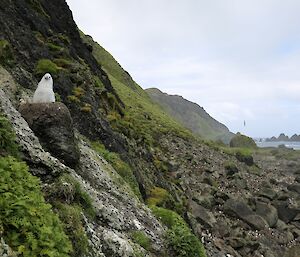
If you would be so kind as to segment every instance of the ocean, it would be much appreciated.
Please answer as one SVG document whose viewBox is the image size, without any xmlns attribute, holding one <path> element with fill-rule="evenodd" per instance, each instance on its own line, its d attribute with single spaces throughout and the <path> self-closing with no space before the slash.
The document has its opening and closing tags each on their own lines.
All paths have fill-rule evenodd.
<svg viewBox="0 0 300 257">
<path fill-rule="evenodd" d="M 300 142 L 287 141 L 271 142 L 264 142 L 266 141 L 260 142 L 256 141 L 257 146 L 260 147 L 264 148 L 265 147 L 278 147 L 280 145 L 284 145 L 288 148 L 292 148 L 296 150 L 300 150 Z"/>
</svg>

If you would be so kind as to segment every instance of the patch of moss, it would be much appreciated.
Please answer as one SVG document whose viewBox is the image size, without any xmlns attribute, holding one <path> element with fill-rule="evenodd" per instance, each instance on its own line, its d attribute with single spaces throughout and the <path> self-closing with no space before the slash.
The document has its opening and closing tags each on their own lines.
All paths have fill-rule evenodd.
<svg viewBox="0 0 300 257">
<path fill-rule="evenodd" d="M 145 250 L 150 251 L 151 247 L 151 243 L 150 240 L 146 234 L 142 231 L 135 231 L 131 233 L 131 237 L 133 242 L 138 244 L 145 249 Z"/>
<path fill-rule="evenodd" d="M 170 200 L 170 195 L 168 191 L 162 188 L 158 187 L 154 187 L 150 192 L 150 194 L 146 201 L 149 206 L 153 206 L 151 205 L 158 206 L 164 206 L 165 203 Z"/>
<path fill-rule="evenodd" d="M 60 46 L 50 42 L 47 42 L 46 44 L 49 50 L 53 52 L 60 52 L 63 48 Z"/>
<path fill-rule="evenodd" d="M 84 96 L 85 92 L 85 90 L 81 87 L 77 86 L 79 87 L 74 87 L 72 91 L 73 95 L 77 97 L 78 98 L 80 98 Z"/>
<path fill-rule="evenodd" d="M 37 63 L 35 70 L 35 74 L 40 75 L 44 75 L 45 73 L 49 73 L 53 75 L 58 73 L 60 69 L 55 63 L 48 59 L 40 59 Z"/>
<path fill-rule="evenodd" d="M 60 33 L 58 34 L 57 35 L 57 36 L 60 40 L 61 41 L 66 45 L 69 45 L 70 44 L 70 40 L 69 37 L 61 33 Z"/>
<path fill-rule="evenodd" d="M 80 103 L 80 99 L 74 95 L 71 95 L 67 96 L 68 101 L 71 102 L 76 103 Z"/>
<path fill-rule="evenodd" d="M 91 105 L 86 103 L 85 103 L 83 107 L 80 108 L 80 109 L 82 112 L 91 113 L 92 109 Z"/>
<path fill-rule="evenodd" d="M 70 60 L 62 58 L 55 58 L 53 61 L 56 65 L 62 68 L 66 69 L 70 68 L 71 64 L 72 64 Z"/>
<path fill-rule="evenodd" d="M 14 61 L 14 57 L 12 48 L 10 44 L 7 40 L 2 39 L 1 41 L 0 39 L 0 64 L 4 65 L 4 66 L 8 65 L 9 66 L 13 65 Z"/>
</svg>

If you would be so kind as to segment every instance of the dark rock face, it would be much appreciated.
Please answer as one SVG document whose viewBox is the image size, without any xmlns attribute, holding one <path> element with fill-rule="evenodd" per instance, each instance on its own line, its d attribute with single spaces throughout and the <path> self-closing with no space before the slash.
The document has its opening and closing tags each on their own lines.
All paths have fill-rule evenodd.
<svg viewBox="0 0 300 257">
<path fill-rule="evenodd" d="M 39 138 L 40 142 L 44 149 L 48 151 L 54 156 L 63 162 L 67 165 L 71 167 L 75 167 L 79 160 L 80 154 L 75 140 L 73 128 L 73 122 L 69 111 L 67 107 L 62 103 L 55 102 L 57 103 L 45 103 L 25 104 L 20 106 L 20 112 L 27 122 L 30 128 L 34 131 L 35 135 Z"/>
</svg>

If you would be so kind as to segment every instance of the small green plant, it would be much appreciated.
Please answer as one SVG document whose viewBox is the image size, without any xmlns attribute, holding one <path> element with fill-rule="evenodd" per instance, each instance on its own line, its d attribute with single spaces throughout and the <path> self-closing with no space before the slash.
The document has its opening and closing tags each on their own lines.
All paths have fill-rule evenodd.
<svg viewBox="0 0 300 257">
<path fill-rule="evenodd" d="M 202 244 L 196 236 L 192 232 L 182 217 L 173 211 L 169 210 L 159 207 L 152 206 L 151 209 L 154 215 L 161 220 L 162 223 L 168 227 L 167 236 L 167 243 L 170 248 L 174 253 L 175 256 L 182 257 L 206 257 L 205 250 Z"/>
<path fill-rule="evenodd" d="M 150 240 L 147 236 L 143 231 L 135 231 L 131 233 L 131 237 L 133 241 L 133 242 L 138 244 L 146 250 L 149 251 L 151 248 L 151 244 Z"/>
<path fill-rule="evenodd" d="M 94 83 L 95 87 L 100 89 L 104 89 L 104 85 L 103 84 L 99 78 L 98 76 L 94 76 Z"/>
<path fill-rule="evenodd" d="M 19 153 L 18 152 L 18 147 L 15 141 L 16 138 L 11 126 L 10 122 L 8 121 L 6 117 L 4 117 L 0 112 L 0 156 L 9 155 L 13 156 L 18 157 Z"/>
<path fill-rule="evenodd" d="M 55 63 L 48 59 L 40 59 L 37 64 L 35 69 L 35 73 L 38 75 L 42 75 L 46 73 L 48 73 L 53 74 L 51 75 L 57 74 L 60 69 Z"/>
<path fill-rule="evenodd" d="M 48 18 L 49 18 L 49 16 L 45 11 L 41 5 L 41 3 L 37 0 L 26 0 L 26 2 L 28 2 L 33 9 L 40 14 Z"/>
<path fill-rule="evenodd" d="M 68 238 L 65 234 L 61 223 L 57 216 L 51 211 L 51 205 L 47 204 L 44 199 L 41 192 L 39 180 L 28 172 L 28 168 L 25 163 L 19 162 L 12 157 L 0 157 L 0 218 L 4 231 L 3 235 L 7 243 L 23 257 L 38 257 L 42 256 L 65 257 L 69 256 L 72 250 L 71 244 Z"/>
<path fill-rule="evenodd" d="M 62 102 L 61 96 L 56 92 L 55 95 L 55 101 L 58 102 Z"/>
</svg>

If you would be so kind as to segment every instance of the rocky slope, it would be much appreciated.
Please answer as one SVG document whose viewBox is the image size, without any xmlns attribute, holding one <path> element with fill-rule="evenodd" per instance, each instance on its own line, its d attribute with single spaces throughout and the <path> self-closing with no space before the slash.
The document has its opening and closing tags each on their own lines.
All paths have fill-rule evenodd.
<svg viewBox="0 0 300 257">
<path fill-rule="evenodd" d="M 41 179 L 41 188 L 45 198 L 60 219 L 65 231 L 73 245 L 71 256 L 123 256 L 162 256 L 200 257 L 204 256 L 200 241 L 204 244 L 207 256 L 243 256 L 294 257 L 299 256 L 300 203 L 299 188 L 299 152 L 285 149 L 266 151 L 222 148 L 204 143 L 185 129 L 172 118 L 159 108 L 112 56 L 90 38 L 79 32 L 66 3 L 62 0 L 49 1 L 25 0 L 7 2 L 0 0 L 0 112 L 11 122 L 20 150 L 20 158 L 25 161 L 31 173 Z M 51 72 L 54 78 L 54 90 L 62 103 L 38 106 L 22 102 L 30 99 L 42 72 Z M 8 228 L 0 222 L 1 251 L 8 251 L 10 245 Z M 255 164 L 242 162 L 253 154 Z M 22 252 L 22 248 L 12 247 L 16 251 Z M 64 117 L 61 123 L 57 117 Z"/>
<path fill-rule="evenodd" d="M 201 136 L 203 138 L 209 140 L 220 140 L 227 144 L 228 144 L 230 140 L 234 134 L 230 132 L 228 128 L 210 116 L 203 108 L 198 105 L 187 100 L 180 96 L 176 95 L 169 95 L 160 91 L 159 89 L 155 88 L 146 89 L 146 91 L 153 101 L 159 104 L 169 115 L 173 117 L 184 126 L 189 129 L 194 133 Z"/>
</svg>

